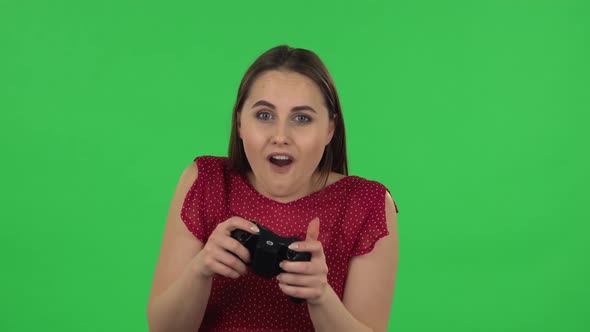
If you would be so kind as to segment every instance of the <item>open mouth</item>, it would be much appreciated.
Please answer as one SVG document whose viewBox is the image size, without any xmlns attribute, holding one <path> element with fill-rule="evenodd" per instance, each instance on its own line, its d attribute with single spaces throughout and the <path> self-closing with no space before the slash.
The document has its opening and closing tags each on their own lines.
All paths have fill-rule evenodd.
<svg viewBox="0 0 590 332">
<path fill-rule="evenodd" d="M 290 165 L 293 161 L 291 158 L 291 157 L 284 155 L 274 155 L 269 158 L 269 160 L 270 162 L 275 165 L 280 167 L 284 167 Z"/>
</svg>

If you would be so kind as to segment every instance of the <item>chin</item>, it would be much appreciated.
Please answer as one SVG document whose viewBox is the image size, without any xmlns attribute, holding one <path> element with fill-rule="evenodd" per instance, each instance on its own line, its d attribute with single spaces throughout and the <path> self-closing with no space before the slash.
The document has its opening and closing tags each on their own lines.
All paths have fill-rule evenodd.
<svg viewBox="0 0 590 332">
<path fill-rule="evenodd" d="M 268 189 L 270 191 L 277 194 L 286 193 L 290 190 L 289 189 L 293 188 L 294 184 L 292 180 L 290 179 L 279 179 L 267 178 L 265 182 L 267 183 Z"/>
</svg>

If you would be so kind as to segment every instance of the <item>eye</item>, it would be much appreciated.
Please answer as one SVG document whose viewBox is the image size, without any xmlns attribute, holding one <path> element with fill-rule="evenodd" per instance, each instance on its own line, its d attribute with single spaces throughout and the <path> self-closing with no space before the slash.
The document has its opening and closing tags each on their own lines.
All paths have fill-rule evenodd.
<svg viewBox="0 0 590 332">
<path fill-rule="evenodd" d="M 265 121 L 268 120 L 270 120 L 272 116 L 271 113 L 264 111 L 260 111 L 262 112 L 258 112 L 256 115 L 257 118 Z"/>
<path fill-rule="evenodd" d="M 311 118 L 305 115 L 300 115 L 302 114 L 298 115 L 295 118 L 297 122 L 306 123 L 307 123 L 311 122 Z"/>
</svg>

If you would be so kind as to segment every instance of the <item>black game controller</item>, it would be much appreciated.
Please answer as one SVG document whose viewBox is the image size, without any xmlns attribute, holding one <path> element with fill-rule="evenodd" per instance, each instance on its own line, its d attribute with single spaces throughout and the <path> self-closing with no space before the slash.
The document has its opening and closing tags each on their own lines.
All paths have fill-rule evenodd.
<svg viewBox="0 0 590 332">
<path fill-rule="evenodd" d="M 311 261 L 311 254 L 308 252 L 301 252 L 293 251 L 287 247 L 292 243 L 301 240 L 295 237 L 283 237 L 279 236 L 255 221 L 251 221 L 260 229 L 260 234 L 254 234 L 238 229 L 231 232 L 231 237 L 235 239 L 247 248 L 250 254 L 251 263 L 246 265 L 251 265 L 254 273 L 268 279 L 272 278 L 285 271 L 278 265 L 282 260 L 295 261 Z M 304 299 L 289 297 L 294 303 L 304 303 Z"/>
</svg>

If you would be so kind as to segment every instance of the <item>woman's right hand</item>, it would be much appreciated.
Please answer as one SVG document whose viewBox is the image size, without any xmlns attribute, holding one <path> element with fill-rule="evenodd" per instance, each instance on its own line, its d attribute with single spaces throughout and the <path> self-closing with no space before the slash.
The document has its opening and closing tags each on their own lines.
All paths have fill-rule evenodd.
<svg viewBox="0 0 590 332">
<path fill-rule="evenodd" d="M 230 236 L 231 232 L 236 229 L 240 229 L 253 234 L 257 234 L 259 230 L 255 224 L 245 219 L 238 217 L 232 217 L 217 225 L 201 251 L 195 257 L 195 266 L 199 274 L 206 278 L 210 278 L 216 275 L 220 275 L 231 278 L 236 279 L 247 273 L 247 268 L 244 262 L 250 262 L 250 253 L 242 244 Z M 238 257 L 231 254 L 235 253 Z"/>
</svg>

